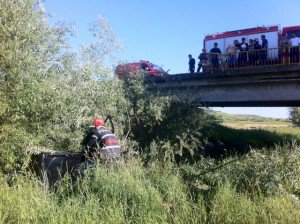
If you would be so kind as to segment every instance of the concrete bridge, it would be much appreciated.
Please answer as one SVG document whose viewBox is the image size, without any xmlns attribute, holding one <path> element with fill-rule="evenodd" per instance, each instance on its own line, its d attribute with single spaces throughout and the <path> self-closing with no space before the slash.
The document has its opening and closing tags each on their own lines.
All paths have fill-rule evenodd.
<svg viewBox="0 0 300 224">
<path fill-rule="evenodd" d="M 269 67 L 236 68 L 231 70 L 208 72 L 196 74 L 181 74 L 157 77 L 147 77 L 146 81 L 149 85 L 152 92 L 164 95 L 174 95 L 178 97 L 182 100 L 187 100 L 190 96 L 194 102 L 205 106 L 218 107 L 247 107 L 251 106 L 256 107 L 281 107 L 300 106 L 300 64 L 284 66 L 280 65 Z"/>
</svg>

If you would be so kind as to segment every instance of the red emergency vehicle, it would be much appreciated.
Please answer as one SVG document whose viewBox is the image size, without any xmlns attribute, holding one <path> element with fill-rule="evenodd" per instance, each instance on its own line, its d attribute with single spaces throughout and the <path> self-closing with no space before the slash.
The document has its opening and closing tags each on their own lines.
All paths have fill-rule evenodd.
<svg viewBox="0 0 300 224">
<path fill-rule="evenodd" d="M 123 79 L 127 76 L 135 76 L 141 74 L 148 76 L 157 76 L 166 75 L 167 73 L 161 67 L 154 64 L 148 61 L 139 61 L 141 62 L 130 63 L 119 65 L 116 68 L 115 73 L 118 77 L 119 79 Z"/>
<path fill-rule="evenodd" d="M 214 47 L 214 43 L 216 42 L 222 53 L 226 53 L 226 49 L 229 44 L 233 44 L 234 39 L 240 42 L 243 37 L 246 38 L 246 42 L 248 43 L 250 39 L 258 38 L 260 41 L 261 35 L 265 35 L 268 42 L 268 48 L 279 48 L 279 46 L 282 34 L 287 34 L 288 38 L 290 38 L 292 33 L 295 33 L 297 37 L 300 37 L 300 26 L 285 27 L 281 29 L 279 25 L 273 26 L 265 26 L 246 29 L 237 30 L 233 31 L 228 31 L 223 33 L 219 33 L 211 35 L 206 35 L 203 44 L 204 48 L 208 52 Z"/>
<path fill-rule="evenodd" d="M 300 37 L 300 26 L 292 26 L 290 27 L 284 27 L 282 30 L 282 34 L 286 34 L 289 39 L 291 38 L 291 34 L 294 33 L 295 33 L 297 37 Z"/>
</svg>

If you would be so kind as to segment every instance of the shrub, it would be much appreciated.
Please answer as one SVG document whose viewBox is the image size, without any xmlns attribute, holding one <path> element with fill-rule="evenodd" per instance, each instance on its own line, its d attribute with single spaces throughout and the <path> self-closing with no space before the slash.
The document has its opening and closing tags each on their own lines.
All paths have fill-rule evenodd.
<svg viewBox="0 0 300 224">
<path fill-rule="evenodd" d="M 209 139 L 212 135 L 215 127 L 219 121 L 205 109 L 193 105 L 192 99 L 184 102 L 179 100 L 176 96 L 163 96 L 157 93 L 152 93 L 149 85 L 143 81 L 143 77 L 132 77 L 124 81 L 123 86 L 125 96 L 128 101 L 127 111 L 128 117 L 128 124 L 127 129 L 131 130 L 130 137 L 139 143 L 142 153 L 146 154 L 147 160 L 152 159 L 163 159 L 167 157 L 174 160 L 180 161 L 197 159 L 202 153 L 204 148 L 207 144 Z"/>
<path fill-rule="evenodd" d="M 27 152 L 28 149 L 33 142 L 32 136 L 23 129 L 19 127 L 13 126 L 1 126 L 0 133 L 0 173 L 8 173 L 25 168 L 29 160 L 29 156 Z"/>
<path fill-rule="evenodd" d="M 220 161 L 212 159 L 203 159 L 193 165 L 187 164 L 182 166 L 182 170 L 185 180 L 191 183 L 191 185 L 195 191 L 203 191 L 203 189 L 214 189 L 220 183 L 228 182 L 234 186 L 238 192 L 243 192 L 254 198 L 257 194 L 266 196 L 270 196 L 278 194 L 291 194 L 299 196 L 299 186 L 300 182 L 298 174 L 300 165 L 299 158 L 300 148 L 297 144 L 293 143 L 281 146 L 277 146 L 274 150 L 257 151 L 253 151 L 243 157 L 233 157 Z"/>
<path fill-rule="evenodd" d="M 289 117 L 291 121 L 292 121 L 294 125 L 299 126 L 300 124 L 300 108 L 293 107 L 295 108 L 290 108 L 289 113 Z"/>
</svg>

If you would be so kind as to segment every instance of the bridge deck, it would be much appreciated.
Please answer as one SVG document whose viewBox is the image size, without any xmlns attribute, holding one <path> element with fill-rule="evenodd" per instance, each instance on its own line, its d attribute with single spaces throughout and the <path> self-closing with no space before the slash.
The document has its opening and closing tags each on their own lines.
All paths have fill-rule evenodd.
<svg viewBox="0 0 300 224">
<path fill-rule="evenodd" d="M 262 67 L 242 68 L 223 71 L 189 74 L 188 73 L 156 77 L 147 77 L 146 81 L 154 93 L 158 92 L 163 95 L 175 95 L 184 101 L 191 96 L 194 102 L 210 106 L 296 106 L 300 106 L 300 65 L 292 65 L 286 66 L 278 65 L 270 67 L 268 66 Z"/>
</svg>

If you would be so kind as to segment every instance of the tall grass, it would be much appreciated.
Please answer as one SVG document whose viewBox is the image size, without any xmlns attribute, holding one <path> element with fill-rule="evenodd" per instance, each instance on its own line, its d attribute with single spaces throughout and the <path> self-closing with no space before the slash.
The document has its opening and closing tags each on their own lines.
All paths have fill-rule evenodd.
<svg viewBox="0 0 300 224">
<path fill-rule="evenodd" d="M 299 197 L 300 171 L 299 159 L 300 149 L 298 145 L 286 145 L 267 152 L 253 152 L 243 159 L 231 158 L 221 162 L 210 159 L 204 159 L 195 165 L 176 166 L 170 163 L 163 164 L 153 162 L 145 167 L 138 159 L 132 159 L 118 169 L 108 169 L 99 163 L 94 169 L 86 170 L 86 176 L 73 184 L 68 176 L 56 185 L 55 191 L 46 188 L 37 180 L 27 175 L 16 175 L 14 179 L 8 182 L 4 176 L 0 178 L 0 223 L 300 223 L 300 202 Z M 232 163 L 232 159 L 238 159 Z"/>
</svg>

